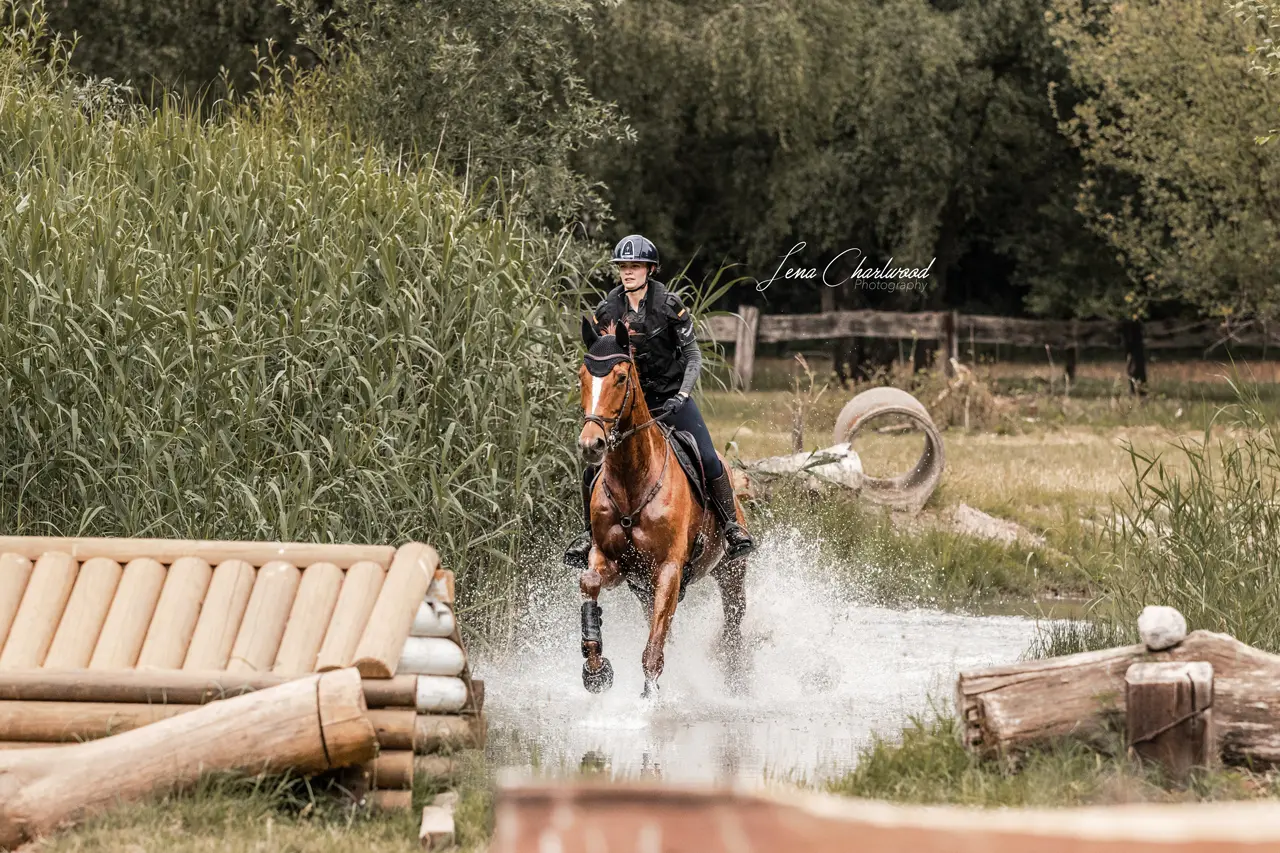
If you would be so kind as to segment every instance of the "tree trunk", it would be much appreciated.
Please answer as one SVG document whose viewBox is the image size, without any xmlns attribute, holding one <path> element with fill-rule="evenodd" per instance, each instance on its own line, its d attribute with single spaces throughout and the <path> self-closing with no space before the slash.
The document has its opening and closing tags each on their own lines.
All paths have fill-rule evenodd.
<svg viewBox="0 0 1280 853">
<path fill-rule="evenodd" d="M 1122 323 L 1122 333 L 1126 355 L 1126 365 L 1131 394 L 1138 395 L 1145 395 L 1148 380 L 1146 366 L 1142 324 L 1138 321 L 1129 320 Z"/>
</svg>

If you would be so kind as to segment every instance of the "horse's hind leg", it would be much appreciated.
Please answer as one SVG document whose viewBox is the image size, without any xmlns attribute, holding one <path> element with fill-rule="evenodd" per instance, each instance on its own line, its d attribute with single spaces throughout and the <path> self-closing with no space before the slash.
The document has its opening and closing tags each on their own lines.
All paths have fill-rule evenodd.
<svg viewBox="0 0 1280 853">
<path fill-rule="evenodd" d="M 724 617 L 724 622 L 720 637 L 720 649 L 725 661 L 730 689 L 741 689 L 745 666 L 741 625 L 746 609 L 745 579 L 746 575 L 746 558 L 721 563 L 712 573 L 720 590 Z"/>
<path fill-rule="evenodd" d="M 600 590 L 616 586 L 621 580 L 616 564 L 606 558 L 594 545 L 589 553 L 588 568 L 580 577 L 580 589 L 584 598 L 581 611 L 582 631 L 582 652 L 585 659 L 583 669 L 583 683 L 587 690 L 594 693 L 602 692 L 612 686 L 613 670 L 609 660 L 603 656 L 602 625 L 602 612 L 598 602 Z"/>
<path fill-rule="evenodd" d="M 664 668 L 664 648 L 678 601 L 681 572 L 681 562 L 667 561 L 660 565 L 654 575 L 654 594 L 649 637 L 642 658 L 642 663 L 645 676 L 645 684 L 642 696 L 649 697 L 657 690 L 657 680 Z"/>
</svg>

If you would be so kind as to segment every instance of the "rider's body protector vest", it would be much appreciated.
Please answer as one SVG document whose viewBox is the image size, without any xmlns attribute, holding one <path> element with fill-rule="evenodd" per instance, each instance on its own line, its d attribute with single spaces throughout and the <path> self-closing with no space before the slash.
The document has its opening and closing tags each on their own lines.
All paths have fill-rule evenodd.
<svg viewBox="0 0 1280 853">
<path fill-rule="evenodd" d="M 668 292 L 662 282 L 650 278 L 646 294 L 641 303 L 644 313 L 641 328 L 630 328 L 629 333 L 646 403 L 652 408 L 664 402 L 680 390 L 686 361 L 680 345 L 693 339 L 694 332 L 691 314 L 676 296 Z M 625 317 L 629 308 L 623 286 L 618 284 L 597 307 L 592 317 L 597 333 L 602 333 L 610 322 L 619 322 Z"/>
</svg>

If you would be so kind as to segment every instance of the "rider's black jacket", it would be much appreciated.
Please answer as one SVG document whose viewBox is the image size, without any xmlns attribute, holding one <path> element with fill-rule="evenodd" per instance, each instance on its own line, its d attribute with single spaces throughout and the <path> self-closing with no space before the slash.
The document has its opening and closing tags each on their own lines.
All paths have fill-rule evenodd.
<svg viewBox="0 0 1280 853">
<path fill-rule="evenodd" d="M 640 304 L 644 311 L 642 327 L 629 330 L 645 400 L 651 407 L 661 404 L 680 390 L 687 360 L 681 348 L 695 339 L 692 316 L 676 295 L 668 292 L 662 282 L 650 278 L 647 291 Z M 591 317 L 597 332 L 602 334 L 610 322 L 616 322 L 625 318 L 628 308 L 623 285 L 617 285 L 601 303 Z"/>
</svg>

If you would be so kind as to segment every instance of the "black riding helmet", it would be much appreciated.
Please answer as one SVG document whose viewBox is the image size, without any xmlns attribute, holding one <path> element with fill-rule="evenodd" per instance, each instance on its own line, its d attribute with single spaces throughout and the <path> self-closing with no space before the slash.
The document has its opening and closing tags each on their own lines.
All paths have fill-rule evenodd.
<svg viewBox="0 0 1280 853">
<path fill-rule="evenodd" d="M 640 234 L 633 234 L 625 237 L 616 244 L 611 260 L 612 263 L 635 262 L 646 262 L 651 264 L 655 270 L 659 264 L 659 256 L 657 248 L 653 242 Z"/>
</svg>

